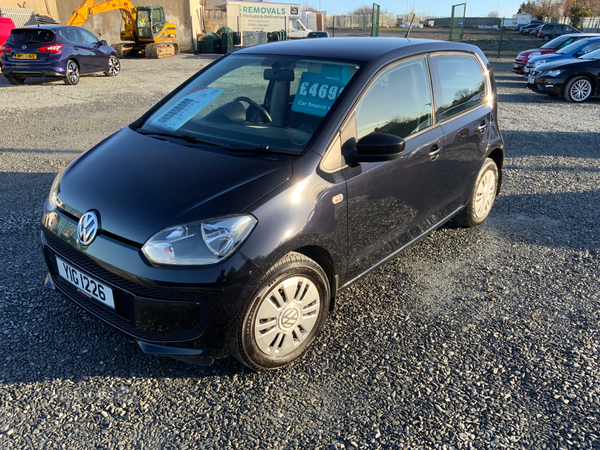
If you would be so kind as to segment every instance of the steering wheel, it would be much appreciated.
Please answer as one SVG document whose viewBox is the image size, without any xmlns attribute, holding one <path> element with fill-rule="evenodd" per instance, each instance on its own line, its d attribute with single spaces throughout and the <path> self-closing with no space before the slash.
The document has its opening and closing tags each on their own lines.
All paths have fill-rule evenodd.
<svg viewBox="0 0 600 450">
<path fill-rule="evenodd" d="M 232 101 L 242 101 L 247 103 L 258 110 L 262 119 L 263 123 L 272 123 L 272 119 L 269 113 L 265 108 L 249 98 L 244 96 L 239 96 L 241 97 L 237 97 Z"/>
</svg>

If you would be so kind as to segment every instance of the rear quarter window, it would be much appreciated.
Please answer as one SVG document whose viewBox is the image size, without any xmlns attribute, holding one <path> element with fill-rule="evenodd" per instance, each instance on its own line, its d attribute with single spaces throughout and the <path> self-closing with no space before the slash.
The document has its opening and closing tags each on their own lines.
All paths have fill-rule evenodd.
<svg viewBox="0 0 600 450">
<path fill-rule="evenodd" d="M 30 44 L 45 43 L 54 42 L 55 38 L 55 34 L 53 31 L 42 29 L 16 29 L 11 32 L 7 42 L 19 45 Z"/>
<path fill-rule="evenodd" d="M 485 104 L 485 79 L 482 68 L 475 56 L 449 55 L 447 56 L 432 56 L 431 63 L 435 88 L 435 100 L 436 120 L 441 121 L 462 113 L 468 110 Z"/>
</svg>

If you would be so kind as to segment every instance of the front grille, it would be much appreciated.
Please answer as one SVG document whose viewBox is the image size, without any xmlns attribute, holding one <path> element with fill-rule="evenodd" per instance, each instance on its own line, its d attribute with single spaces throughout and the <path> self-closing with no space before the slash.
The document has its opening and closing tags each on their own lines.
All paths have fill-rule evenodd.
<svg viewBox="0 0 600 450">
<path fill-rule="evenodd" d="M 49 232 L 44 231 L 44 235 L 50 246 L 54 251 L 68 259 L 92 275 L 104 280 L 109 283 L 128 291 L 137 296 L 168 300 L 174 300 L 198 302 L 207 300 L 203 295 L 193 291 L 158 289 L 148 286 L 144 286 L 121 277 L 105 269 L 96 263 L 92 261 L 82 257 L 70 249 L 68 244 Z"/>
<path fill-rule="evenodd" d="M 536 76 L 540 73 L 542 72 L 539 71 L 531 71 L 530 74 L 532 76 Z"/>
</svg>

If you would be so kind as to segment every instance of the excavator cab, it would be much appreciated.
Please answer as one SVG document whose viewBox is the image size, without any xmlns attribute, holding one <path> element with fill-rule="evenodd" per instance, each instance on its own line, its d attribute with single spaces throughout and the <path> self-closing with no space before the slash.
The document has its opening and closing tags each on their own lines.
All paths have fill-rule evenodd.
<svg viewBox="0 0 600 450">
<path fill-rule="evenodd" d="M 136 25 L 138 38 L 143 41 L 153 41 L 158 37 L 159 37 L 164 30 L 166 22 L 164 7 L 160 6 L 149 6 L 145 7 L 137 7 Z"/>
</svg>

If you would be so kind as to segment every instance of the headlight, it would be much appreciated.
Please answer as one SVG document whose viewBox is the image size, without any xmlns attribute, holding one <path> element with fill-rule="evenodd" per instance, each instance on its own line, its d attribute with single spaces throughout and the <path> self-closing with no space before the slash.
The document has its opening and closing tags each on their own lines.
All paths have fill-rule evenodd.
<svg viewBox="0 0 600 450">
<path fill-rule="evenodd" d="M 541 52 L 535 52 L 531 54 L 527 57 L 530 59 L 534 57 L 540 56 L 541 54 Z"/>
<path fill-rule="evenodd" d="M 544 64 L 548 62 L 548 60 L 539 60 L 541 61 L 537 61 L 533 63 L 533 66 L 536 67 L 542 64 Z"/>
<path fill-rule="evenodd" d="M 48 198 L 48 204 L 50 211 L 54 210 L 58 207 L 62 207 L 62 203 L 58 197 L 60 181 L 64 172 L 65 168 L 62 168 L 58 173 L 55 178 L 51 187 L 50 192 Z"/>
<path fill-rule="evenodd" d="M 561 70 L 552 70 L 547 72 L 548 76 L 553 77 L 554 77 L 558 76 L 561 72 Z"/>
<path fill-rule="evenodd" d="M 151 261 L 158 264 L 179 265 L 205 265 L 217 263 L 231 255 L 249 235 L 258 221 L 252 216 L 248 215 L 241 215 L 196 222 L 168 228 L 157 233 L 148 240 L 142 248 L 144 255 Z"/>
</svg>

